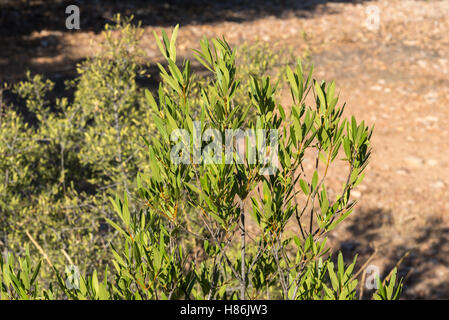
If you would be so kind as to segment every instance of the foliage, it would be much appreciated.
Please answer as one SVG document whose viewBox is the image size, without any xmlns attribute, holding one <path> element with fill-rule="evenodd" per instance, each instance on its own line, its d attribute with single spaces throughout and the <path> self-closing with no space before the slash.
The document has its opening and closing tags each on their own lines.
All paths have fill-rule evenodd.
<svg viewBox="0 0 449 320">
<path fill-rule="evenodd" d="M 117 26 L 106 26 L 104 52 L 78 66 L 79 77 L 72 84 L 75 89 L 74 99 L 58 98 L 52 111 L 45 97 L 53 84 L 36 76 L 16 86 L 16 92 L 25 99 L 28 109 L 37 118 L 31 126 L 16 112 L 1 104 L 0 140 L 7 148 L 1 148 L 0 178 L 6 182 L 0 189 L 0 210 L 2 214 L 3 248 L 18 255 L 18 267 L 12 254 L 0 262 L 0 294 L 2 299 L 53 299 L 63 297 L 73 299 L 354 299 L 358 283 L 354 276 L 355 259 L 347 266 L 339 253 L 336 262 L 326 244 L 327 234 L 350 215 L 356 203 L 350 199 L 351 190 L 362 181 L 369 158 L 372 129 L 353 118 L 343 119 L 344 105 L 339 106 L 334 83 L 317 82 L 313 77 L 312 69 L 305 74 L 300 59 L 293 69 L 287 66 L 274 83 L 267 74 L 272 56 L 260 55 L 262 63 L 244 68 L 238 67 L 238 55 L 224 39 L 202 40 L 194 58 L 212 74 L 207 77 L 194 77 L 189 59 L 179 63 L 176 52 L 177 26 L 170 37 L 164 32 L 155 39 L 166 63 L 158 65 L 162 81 L 156 94 L 138 87 L 136 80 L 141 71 L 142 54 L 137 48 L 141 30 L 118 18 Z M 337 157 L 348 166 L 348 174 L 339 193 L 331 198 L 324 181 Z M 397 299 L 403 283 L 396 284 L 396 271 L 386 284 L 380 283 L 375 299 Z M 292 97 L 291 107 L 282 106 L 276 94 L 285 78 Z M 77 275 L 68 267 L 61 273 L 64 257 L 70 264 L 84 266 Z M 30 256 L 44 256 L 47 263 L 45 269 Z M 37 251 L 32 255 L 23 243 L 30 240 Z M 232 151 L 240 146 L 247 157 Z M 310 171 L 304 165 L 308 160 L 315 165 Z M 237 136 L 229 137 L 229 130 L 237 130 Z M 117 39 L 111 28 L 122 35 Z M 305 103 L 307 96 L 314 104 Z"/>
<path fill-rule="evenodd" d="M 118 233 L 107 224 L 106 220 L 116 216 L 110 207 L 108 197 L 116 193 L 131 192 L 135 187 L 135 177 L 138 171 L 144 172 L 150 169 L 146 147 L 139 137 L 157 134 L 152 118 L 152 110 L 146 102 L 144 89 L 138 84 L 140 79 L 147 77 L 144 51 L 138 45 L 143 32 L 139 25 L 133 25 L 131 19 L 116 17 L 115 25 L 106 25 L 99 51 L 96 55 L 79 64 L 77 68 L 79 76 L 67 84 L 67 90 L 56 100 L 51 99 L 55 83 L 38 75 L 27 74 L 27 80 L 16 84 L 11 90 L 23 101 L 25 108 L 7 105 L 3 97 L 4 89 L 11 93 L 10 86 L 0 89 L 0 246 L 5 257 L 8 251 L 20 256 L 25 254 L 23 243 L 33 240 L 40 244 L 54 266 L 62 269 L 67 263 L 79 266 L 83 272 L 92 273 L 94 269 L 111 265 L 110 241 L 114 242 Z M 236 75 L 242 79 L 249 78 L 249 73 L 259 75 L 267 70 L 273 72 L 280 58 L 259 44 L 241 47 L 245 52 Z M 40 272 L 41 281 L 46 287 L 53 276 L 53 268 L 44 263 Z M 191 80 L 192 87 L 199 88 L 210 81 L 210 76 L 201 74 Z M 245 100 L 248 87 L 242 86 L 236 97 Z M 245 63 L 257 56 L 262 66 Z M 32 261 L 39 254 L 32 245 Z"/>
<path fill-rule="evenodd" d="M 143 97 L 143 90 L 137 86 L 136 78 L 141 70 L 140 62 L 142 55 L 136 45 L 142 33 L 141 29 L 118 17 L 115 26 L 105 26 L 103 48 L 98 55 L 81 63 L 78 67 L 79 77 L 70 84 L 74 89 L 74 98 L 62 97 L 53 102 L 46 99 L 54 84 L 38 75 L 32 77 L 29 73 L 27 81 L 18 83 L 13 90 L 25 102 L 30 121 L 26 121 L 11 107 L 5 106 L 0 135 L 6 148 L 0 162 L 0 166 L 5 166 L 5 189 L 0 198 L 2 216 L 3 248 L 21 254 L 22 243 L 32 238 L 41 244 L 56 265 L 65 265 L 61 250 L 69 253 L 75 263 L 90 272 L 96 264 L 100 265 L 109 260 L 107 248 L 114 235 L 109 229 L 104 219 L 112 214 L 107 205 L 107 196 L 111 191 L 127 189 L 137 172 L 137 162 L 144 166 L 147 159 L 142 145 L 131 146 L 133 141 L 152 130 L 149 111 L 140 101 Z M 45 273 L 53 272 L 46 267 Z"/>
<path fill-rule="evenodd" d="M 147 91 L 147 102 L 154 110 L 154 122 L 161 136 L 149 141 L 150 174 L 138 175 L 137 183 L 140 200 L 149 207 L 131 215 L 126 194 L 123 201 L 118 198 L 112 201 L 121 221 L 111 223 L 125 239 L 127 251 L 115 253 L 116 283 L 126 283 L 126 292 L 121 298 L 142 297 L 146 298 L 243 299 L 267 298 L 268 292 L 281 299 L 351 299 L 355 297 L 357 282 L 352 276 L 356 260 L 346 267 L 340 253 L 336 268 L 326 247 L 326 235 L 352 212 L 355 202 L 350 200 L 351 189 L 361 182 L 370 156 L 369 142 L 373 130 L 353 118 L 349 121 L 342 118 L 344 107 L 337 107 L 338 99 L 335 95 L 335 83 L 320 83 L 312 78 L 312 70 L 304 76 L 301 61 L 297 62 L 295 69 L 286 68 L 293 104 L 290 118 L 275 97 L 275 90 L 268 77 L 251 77 L 248 105 L 235 103 L 234 96 L 240 83 L 235 76 L 235 53 L 224 39 L 204 40 L 194 57 L 214 75 L 214 82 L 201 90 L 201 111 L 199 120 L 194 121 L 189 100 L 190 80 L 190 63 L 185 59 L 180 70 L 177 65 L 175 42 L 177 31 L 175 27 L 171 40 L 164 32 L 162 42 L 157 38 L 159 48 L 167 61 L 168 69 L 159 65 L 166 90 L 160 90 L 157 100 Z M 334 199 L 329 199 L 324 181 L 331 165 L 340 154 L 350 169 L 340 194 Z M 262 136 L 245 135 L 242 145 L 248 158 L 240 157 L 231 146 L 231 157 L 228 148 L 217 141 L 225 141 L 229 129 L 240 130 L 245 123 L 253 132 L 265 128 Z M 193 248 L 189 248 L 184 239 L 194 237 L 203 244 L 204 257 L 189 260 Z M 314 170 L 309 176 L 302 165 L 307 153 L 316 155 Z M 299 236 L 286 236 L 287 222 L 296 219 Z M 250 237 L 246 220 L 251 215 L 259 230 Z M 304 101 L 312 89 L 315 107 L 308 106 Z M 258 139 L 270 141 L 270 146 L 258 151 L 251 148 L 262 145 Z M 256 119 L 245 120 L 250 108 L 255 108 Z M 310 212 L 306 229 L 303 224 L 306 210 Z M 272 144 L 272 131 L 279 134 L 278 141 Z M 302 207 L 297 204 L 297 197 L 303 195 Z M 246 214 L 246 204 L 253 205 Z M 257 157 L 257 162 L 250 161 L 251 156 Z"/>
</svg>

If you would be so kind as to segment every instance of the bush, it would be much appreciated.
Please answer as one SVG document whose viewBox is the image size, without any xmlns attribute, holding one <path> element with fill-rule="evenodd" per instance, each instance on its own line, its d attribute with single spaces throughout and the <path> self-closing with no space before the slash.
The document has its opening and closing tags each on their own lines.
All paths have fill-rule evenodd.
<svg viewBox="0 0 449 320">
<path fill-rule="evenodd" d="M 0 139 L 5 145 L 0 164 L 4 173 L 0 178 L 7 182 L 1 191 L 2 229 L 11 235 L 4 238 L 3 247 L 10 251 L 19 248 L 17 260 L 10 252 L 0 262 L 0 295 L 2 299 L 205 299 L 355 299 L 357 284 L 353 271 L 357 260 L 346 266 L 340 253 L 334 265 L 332 254 L 326 244 L 327 234 L 352 212 L 355 202 L 350 200 L 351 190 L 361 182 L 370 156 L 371 129 L 361 122 L 343 119 L 344 106 L 339 108 L 334 83 L 318 82 L 312 78 L 312 69 L 304 75 L 302 63 L 298 61 L 293 69 L 286 67 L 284 73 L 292 98 L 291 114 L 287 113 L 276 96 L 278 81 L 274 85 L 266 73 L 267 67 L 244 73 L 237 63 L 238 56 L 224 39 L 204 40 L 194 57 L 211 73 L 211 77 L 193 77 L 189 59 L 178 65 L 175 43 L 178 27 L 174 29 L 170 40 L 165 32 L 155 38 L 167 64 L 159 64 L 162 81 L 156 95 L 137 86 L 136 78 L 140 71 L 141 54 L 136 48 L 140 29 L 118 19 L 117 29 L 126 40 L 116 40 L 108 25 L 105 35 L 108 50 L 79 66 L 80 77 L 73 83 L 76 89 L 73 103 L 64 98 L 56 101 L 56 111 L 50 110 L 44 97 L 52 85 L 37 76 L 16 86 L 16 92 L 26 100 L 28 109 L 36 115 L 37 122 L 29 127 L 16 112 L 2 105 Z M 328 196 L 325 180 L 333 162 L 341 156 L 349 171 L 340 194 L 332 199 Z M 396 283 L 395 270 L 390 280 L 379 283 L 375 298 L 394 299 L 399 297 L 403 282 Z M 307 156 L 314 156 L 315 169 L 311 172 L 305 170 L 303 164 Z M 61 273 L 65 258 L 72 265 L 82 265 L 83 269 L 68 267 Z M 30 257 L 44 256 L 46 268 L 42 274 L 40 261 Z M 112 206 L 104 202 L 111 193 L 124 195 L 111 200 Z M 29 239 L 36 251 L 32 253 L 22 244 Z M 314 107 L 305 103 L 307 95 L 312 95 Z M 229 130 L 238 130 L 235 137 L 229 136 Z M 296 228 L 288 227 L 287 223 L 296 223 Z M 97 270 L 104 270 L 100 280 Z"/>
<path fill-rule="evenodd" d="M 346 267 L 339 253 L 335 267 L 326 245 L 326 235 L 351 213 L 356 202 L 350 200 L 351 189 L 361 182 L 370 156 L 369 142 L 373 130 L 353 118 L 349 121 L 342 119 L 344 107 L 337 107 L 338 99 L 335 95 L 335 83 L 319 83 L 312 79 L 312 70 L 304 78 L 302 63 L 298 61 L 294 70 L 286 69 L 293 102 L 290 118 L 275 97 L 275 90 L 268 77 L 252 77 L 249 95 L 250 104 L 236 104 L 234 99 L 239 83 L 235 76 L 235 54 L 224 39 L 203 40 L 195 56 L 215 77 L 212 85 L 202 88 L 200 121 L 193 121 L 189 99 L 190 69 L 187 60 L 180 69 L 176 66 L 175 29 L 171 41 L 163 32 L 163 42 L 159 46 L 168 63 L 168 71 L 161 66 L 161 72 L 168 95 L 161 91 L 157 102 L 148 91 L 147 100 L 155 111 L 154 120 L 161 137 L 148 142 L 151 172 L 146 175 L 138 175 L 137 182 L 140 198 L 149 208 L 130 214 L 127 197 L 112 201 L 122 223 L 110 222 L 121 234 L 129 250 L 115 254 L 116 283 L 121 284 L 120 298 L 256 299 L 261 298 L 302 299 L 351 299 L 355 297 L 357 282 L 353 277 L 354 261 Z M 331 200 L 327 195 L 325 179 L 331 164 L 342 154 L 349 171 L 340 195 Z M 386 291 L 382 285 L 377 298 L 397 298 L 401 289 L 392 278 Z M 194 260 L 185 239 L 194 237 L 202 244 L 203 255 Z M 231 142 L 231 153 L 220 141 L 228 141 L 229 130 L 239 130 L 246 122 L 248 130 Z M 302 165 L 306 153 L 316 155 L 314 172 L 308 176 Z M 286 236 L 286 226 L 290 220 L 296 220 L 299 236 Z M 250 237 L 246 220 L 250 215 L 259 229 Z M 308 107 L 304 101 L 312 88 L 315 107 Z M 252 107 L 257 119 L 247 121 L 246 116 Z M 296 201 L 300 193 L 306 199 L 300 207 Z M 233 146 L 246 152 L 246 158 L 234 150 Z M 308 223 L 304 223 L 305 211 L 309 212 Z"/>
<path fill-rule="evenodd" d="M 108 197 L 116 192 L 131 191 L 135 188 L 135 176 L 139 170 L 147 171 L 149 162 L 145 144 L 140 141 L 140 137 L 157 134 L 152 119 L 152 109 L 145 103 L 145 92 L 138 84 L 140 79 L 147 77 L 144 52 L 138 47 L 143 30 L 129 19 L 124 19 L 117 16 L 115 25 L 106 25 L 99 53 L 78 65 L 79 77 L 68 83 L 67 92 L 63 92 L 56 101 L 50 99 L 55 84 L 39 75 L 26 74 L 28 79 L 14 86 L 13 91 L 24 103 L 26 109 L 8 105 L 2 100 L 4 89 L 11 93 L 10 86 L 0 89 L 0 179 L 0 244 L 5 258 L 8 251 L 20 256 L 25 253 L 23 244 L 32 240 L 38 242 L 55 267 L 62 268 L 68 263 L 78 265 L 84 273 L 92 273 L 95 268 L 103 268 L 111 263 L 112 254 L 108 249 L 110 241 L 115 241 L 117 234 L 105 221 L 115 216 L 109 204 Z M 244 53 L 238 66 L 237 76 L 246 80 L 250 74 L 259 75 L 266 71 L 274 72 L 281 59 L 260 44 L 242 46 Z M 210 83 L 212 77 L 203 74 L 191 79 L 192 85 L 199 93 L 199 88 Z M 40 273 L 41 282 L 47 286 L 53 277 L 51 268 L 45 263 Z M 246 99 L 246 88 L 242 85 L 236 99 Z M 245 63 L 255 57 L 262 65 Z M 31 246 L 32 257 L 36 257 L 37 250 Z M 192 91 L 192 99 L 198 94 Z"/>
<path fill-rule="evenodd" d="M 108 205 L 107 197 L 115 192 L 123 192 L 132 184 L 139 167 L 143 168 L 147 162 L 144 144 L 132 144 L 142 135 L 146 135 L 154 129 L 150 116 L 151 110 L 143 104 L 144 92 L 137 84 L 137 77 L 142 74 L 142 53 L 138 49 L 137 44 L 142 34 L 141 29 L 118 17 L 116 25 L 106 27 L 102 49 L 96 56 L 77 65 L 79 76 L 68 85 L 68 94 L 72 89 L 75 94 L 52 101 L 47 100 L 54 84 L 38 75 L 32 76 L 28 73 L 28 80 L 15 85 L 13 90 L 25 103 L 28 114 L 27 120 L 11 107 L 5 106 L 0 133 L 1 140 L 7 148 L 1 150 L 0 166 L 5 167 L 0 176 L 5 183 L 0 190 L 0 210 L 2 217 L 0 225 L 2 229 L 4 248 L 19 254 L 23 252 L 23 242 L 32 239 L 38 242 L 56 266 L 64 266 L 67 260 L 61 252 L 65 252 L 71 261 L 90 274 L 95 267 L 102 267 L 110 261 L 110 253 L 106 249 L 115 236 L 104 219 L 114 216 Z M 43 277 L 52 277 L 52 270 L 45 266 Z"/>
</svg>

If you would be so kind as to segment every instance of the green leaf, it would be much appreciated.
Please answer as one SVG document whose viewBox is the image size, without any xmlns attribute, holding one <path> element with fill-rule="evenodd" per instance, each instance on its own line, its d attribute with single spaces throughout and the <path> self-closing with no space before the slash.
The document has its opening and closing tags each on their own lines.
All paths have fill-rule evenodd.
<svg viewBox="0 0 449 320">
<path fill-rule="evenodd" d="M 302 179 L 300 179 L 300 186 L 303 191 L 305 195 L 309 195 L 310 191 L 308 184 Z"/>
<path fill-rule="evenodd" d="M 92 280 L 92 288 L 96 294 L 97 292 L 98 294 L 99 288 L 99 284 L 97 275 L 97 271 L 95 270 L 93 271 Z"/>
<path fill-rule="evenodd" d="M 179 28 L 179 24 L 177 24 L 173 30 L 171 37 L 170 44 L 170 56 L 173 61 L 176 62 L 176 41 L 178 33 Z"/>
<path fill-rule="evenodd" d="M 159 110 L 156 102 L 151 92 L 147 89 L 145 89 L 145 95 L 147 103 L 148 103 L 155 112 L 158 112 Z"/>
<path fill-rule="evenodd" d="M 327 266 L 329 277 L 331 281 L 332 286 L 335 292 L 336 291 L 337 291 L 339 287 L 339 282 L 334 270 L 334 264 L 331 262 L 327 264 Z"/>
<path fill-rule="evenodd" d="M 338 257 L 338 269 L 339 279 L 343 280 L 344 270 L 344 265 L 343 256 L 341 252 L 339 252 Z"/>
<path fill-rule="evenodd" d="M 320 104 L 320 108 L 319 106 L 320 113 L 322 113 L 323 114 L 326 107 L 326 102 L 323 91 L 322 92 L 321 86 L 317 83 L 319 82 L 315 82 L 315 87 L 316 93 L 318 97 Z"/>
<path fill-rule="evenodd" d="M 31 285 L 34 284 L 35 281 L 40 270 L 41 264 L 42 261 L 39 261 L 34 271 L 30 281 Z"/>
<path fill-rule="evenodd" d="M 168 59 L 167 52 L 163 45 L 162 44 L 160 40 L 158 35 L 157 35 L 156 31 L 153 31 L 153 34 L 156 41 L 156 43 L 160 51 L 166 59 Z"/>
<path fill-rule="evenodd" d="M 318 180 L 318 173 L 319 172 L 315 171 L 312 178 L 312 190 L 315 190 L 317 186 Z"/>
</svg>

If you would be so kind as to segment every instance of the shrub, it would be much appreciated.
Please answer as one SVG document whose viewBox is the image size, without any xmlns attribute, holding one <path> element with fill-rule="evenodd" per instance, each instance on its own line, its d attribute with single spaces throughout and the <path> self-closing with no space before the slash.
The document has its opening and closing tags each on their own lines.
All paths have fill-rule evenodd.
<svg viewBox="0 0 449 320">
<path fill-rule="evenodd" d="M 86 101 L 88 119 L 84 113 L 77 113 L 81 120 L 72 123 L 69 132 L 91 144 L 93 149 L 86 150 L 82 144 L 72 148 L 81 166 L 93 167 L 92 171 L 110 172 L 124 187 L 115 192 L 124 195 L 111 200 L 116 216 L 103 216 L 120 236 L 109 247 L 112 254 L 112 271 L 106 267 L 100 280 L 96 267 L 92 272 L 82 272 L 79 278 L 71 274 L 74 269 L 66 269 L 64 277 L 34 239 L 29 239 L 52 267 L 58 281 L 42 288 L 39 284 L 40 261 L 34 265 L 26 246 L 24 258 L 18 258 L 18 266 L 11 254 L 0 262 L 0 298 L 51 299 L 62 295 L 72 299 L 258 299 L 266 298 L 287 299 L 355 299 L 357 281 L 354 277 L 355 260 L 347 266 L 340 252 L 335 262 L 326 243 L 327 235 L 351 213 L 356 202 L 350 199 L 351 190 L 361 182 L 370 156 L 370 140 L 373 130 L 353 117 L 349 120 L 343 118 L 344 105 L 339 108 L 334 83 L 319 82 L 312 78 L 312 69 L 305 74 L 300 60 L 293 69 L 287 67 L 285 72 L 292 98 L 291 112 L 280 104 L 275 94 L 277 88 L 266 75 L 250 77 L 247 103 L 239 103 L 236 94 L 243 91 L 237 75 L 236 54 L 224 39 L 204 40 L 194 57 L 213 74 L 212 80 L 198 85 L 200 95 L 195 95 L 189 59 L 177 64 L 175 41 L 178 29 L 174 28 L 170 40 L 164 31 L 162 39 L 155 37 L 167 65 L 159 65 L 162 81 L 156 96 L 146 89 L 142 98 L 122 94 L 117 97 L 109 87 L 109 81 L 119 89 L 139 95 L 132 75 L 115 72 L 120 63 L 104 66 L 100 60 L 93 64 L 113 76 L 97 78 L 86 68 L 79 82 L 82 88 L 96 87 L 102 98 L 87 93 L 78 95 L 70 109 L 75 118 L 76 108 L 85 108 L 80 101 Z M 136 101 L 144 101 L 140 106 L 149 109 L 157 134 L 148 141 L 148 132 L 133 132 L 123 140 L 121 135 L 140 126 L 117 130 L 117 119 L 129 124 L 134 113 L 131 107 Z M 129 198 L 128 173 L 122 158 L 136 154 L 138 135 L 143 137 L 148 148 L 143 161 L 134 163 L 139 172 L 136 180 L 137 196 Z M 329 171 L 338 157 L 349 167 L 345 182 L 337 196 L 329 198 L 325 182 Z M 401 291 L 403 282 L 396 283 L 396 269 L 388 283 L 379 281 L 379 289 L 373 297 L 380 299 L 397 299 Z M 8 126 L 24 136 L 29 129 L 12 111 Z M 311 155 L 315 168 L 308 173 L 303 164 Z M 90 129 L 89 124 L 104 129 L 105 137 L 97 131 Z M 229 139 L 229 130 L 240 130 L 241 134 Z M 65 166 L 61 165 L 62 181 L 66 181 Z M 94 106 L 97 100 L 101 101 L 96 106 L 103 111 L 99 116 Z M 101 154 L 82 157 L 93 150 Z M 305 102 L 308 94 L 313 102 L 312 106 Z M 239 147 L 246 153 L 232 152 Z M 128 71 L 135 70 L 132 64 L 126 67 Z M 148 121 L 138 112 L 140 121 Z M 232 141 L 227 146 L 218 141 Z M 61 144 L 56 138 L 49 143 Z"/>
<path fill-rule="evenodd" d="M 147 76 L 146 58 L 138 43 L 144 31 L 137 25 L 133 25 L 131 19 L 116 16 L 116 24 L 106 26 L 98 54 L 77 65 L 78 77 L 67 84 L 67 88 L 56 101 L 51 99 L 54 83 L 39 75 L 27 74 L 27 80 L 14 85 L 12 90 L 23 102 L 25 108 L 7 104 L 2 97 L 4 87 L 0 93 L 0 244 L 5 258 L 10 251 L 19 256 L 25 255 L 24 243 L 34 241 L 39 244 L 54 266 L 60 270 L 67 264 L 77 265 L 83 273 L 91 274 L 95 269 L 102 269 L 107 265 L 111 268 L 112 252 L 108 249 L 111 242 L 120 247 L 116 231 L 105 221 L 116 217 L 107 198 L 116 193 L 133 193 L 137 171 L 149 171 L 149 159 L 145 144 L 139 137 L 157 135 L 152 118 L 153 111 L 146 102 L 145 91 L 138 83 Z M 244 81 L 249 78 L 249 74 L 260 75 L 266 71 L 272 72 L 285 62 L 261 44 L 244 45 L 236 76 Z M 191 79 L 192 90 L 191 100 L 199 98 L 199 89 L 211 83 L 210 75 L 199 74 Z M 44 262 L 39 274 L 39 281 L 47 288 L 53 277 L 53 268 Z M 235 99 L 247 99 L 248 84 L 240 86 Z M 31 245 L 31 261 L 37 263 L 36 258 L 42 254 Z M 136 207 L 131 209 L 138 210 L 139 202 L 132 202 Z M 247 64 L 254 58 L 260 63 Z"/>
<path fill-rule="evenodd" d="M 122 192 L 132 184 L 139 167 L 145 167 L 146 157 L 144 146 L 137 143 L 133 146 L 131 142 L 153 130 L 149 109 L 141 103 L 144 96 L 143 89 L 138 87 L 136 78 L 142 74 L 142 53 L 136 47 L 143 31 L 137 26 L 133 26 L 128 19 L 117 18 L 116 25 L 106 27 L 100 53 L 78 65 L 79 76 L 69 84 L 68 90 L 74 90 L 73 99 L 69 96 L 50 101 L 46 98 L 53 88 L 53 83 L 39 76 L 27 74 L 28 80 L 14 85 L 14 91 L 25 103 L 30 121 L 26 121 L 11 107 L 6 107 L 0 134 L 3 143 L 8 146 L 0 162 L 8 176 L 5 191 L 1 193 L 0 210 L 3 219 L 1 225 L 4 236 L 4 248 L 19 253 L 23 252 L 23 242 L 32 239 L 42 244 L 43 249 L 56 266 L 64 266 L 67 260 L 60 252 L 65 252 L 73 262 L 88 273 L 110 261 L 107 247 L 114 236 L 104 219 L 113 215 L 108 205 L 107 196 L 114 192 Z M 43 276 L 50 276 L 52 270 L 44 267 Z"/>
<path fill-rule="evenodd" d="M 287 67 L 286 72 L 293 101 L 290 118 L 275 97 L 275 90 L 268 77 L 252 77 L 249 95 L 250 104 L 236 104 L 234 99 L 239 83 L 235 76 L 235 53 L 224 39 L 202 40 L 200 49 L 195 56 L 215 77 L 212 85 L 202 88 L 200 121 L 193 121 L 189 98 L 190 70 L 188 61 L 184 61 L 180 70 L 176 64 L 176 28 L 170 41 L 165 33 L 159 46 L 168 63 L 168 71 L 161 66 L 161 74 L 169 94 L 159 91 L 158 101 L 147 91 L 147 100 L 154 110 L 154 121 L 161 136 L 148 142 L 151 172 L 137 177 L 140 200 L 149 207 L 131 215 L 126 197 L 112 201 L 122 223 L 110 222 L 125 239 L 127 251 L 115 254 L 116 282 L 126 290 L 122 297 L 218 299 L 251 299 L 272 297 L 286 299 L 351 299 L 355 297 L 357 282 L 352 276 L 356 260 L 345 267 L 342 255 L 338 255 L 337 267 L 332 262 L 325 236 L 352 212 L 355 202 L 350 200 L 350 191 L 361 182 L 370 156 L 370 140 L 373 130 L 353 118 L 349 121 L 342 118 L 344 107 L 338 107 L 334 83 L 318 82 L 312 78 L 312 69 L 304 78 L 302 63 L 298 61 L 294 70 Z M 339 155 L 347 163 L 349 171 L 340 194 L 333 199 L 328 198 L 325 181 L 329 168 Z M 240 130 L 245 123 L 250 131 L 231 143 L 231 152 L 218 141 L 227 141 L 228 130 Z M 203 247 L 203 256 L 194 260 L 185 240 L 194 236 Z M 387 290 L 381 285 L 382 298 L 397 298 L 401 289 L 392 278 Z M 302 165 L 307 153 L 315 156 L 315 168 L 309 176 Z M 296 220 L 298 235 L 287 236 L 287 223 Z M 250 237 L 247 220 L 252 218 L 259 230 Z M 232 151 L 234 142 L 246 152 L 246 158 Z M 305 98 L 312 91 L 315 107 L 306 106 Z M 251 107 L 255 111 L 256 119 L 245 120 Z M 298 204 L 298 195 L 304 195 L 303 204 Z M 211 146 L 216 148 L 212 156 L 208 151 Z"/>
</svg>

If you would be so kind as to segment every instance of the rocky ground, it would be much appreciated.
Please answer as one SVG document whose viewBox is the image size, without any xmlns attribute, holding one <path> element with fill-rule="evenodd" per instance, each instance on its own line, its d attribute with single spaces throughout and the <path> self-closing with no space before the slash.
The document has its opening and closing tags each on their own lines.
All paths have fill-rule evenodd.
<svg viewBox="0 0 449 320">
<path fill-rule="evenodd" d="M 135 13 L 146 30 L 142 45 L 151 60 L 159 60 L 159 54 L 153 39 L 152 30 L 180 23 L 178 47 L 181 55 L 188 56 L 191 48 L 196 48 L 200 38 L 225 35 L 228 41 L 234 45 L 259 39 L 280 47 L 290 46 L 298 55 L 308 52 L 315 67 L 315 76 L 320 79 L 335 80 L 341 93 L 341 101 L 347 101 L 347 112 L 376 125 L 373 137 L 373 156 L 364 181 L 352 195 L 361 201 L 354 213 L 331 237 L 332 246 L 343 250 L 348 257 L 360 252 L 360 266 L 374 253 L 371 264 L 376 265 L 384 275 L 407 253 L 400 266 L 401 275 L 406 275 L 405 298 L 449 298 L 449 128 L 447 124 L 449 119 L 449 1 L 380 0 L 376 1 L 272 1 L 224 1 L 220 4 L 196 0 L 199 10 L 181 6 L 182 1 L 172 0 L 161 5 L 156 2 L 145 5 L 140 1 L 131 1 L 118 7 L 124 14 Z M 55 79 L 73 76 L 75 63 L 96 51 L 89 43 L 99 40 L 99 27 L 112 16 L 113 8 L 103 7 L 103 11 L 94 6 L 101 1 L 84 2 L 78 0 L 82 15 L 84 4 L 93 10 L 88 21 L 82 19 L 81 31 L 69 31 L 63 28 L 65 16 L 62 3 L 55 1 L 55 7 L 62 11 L 56 18 L 49 14 L 47 28 L 43 17 L 34 24 L 26 19 L 26 28 L 20 30 L 20 25 L 5 25 L 14 21 L 14 8 L 0 15 L 1 26 L 14 29 L 9 32 L 2 30 L 0 41 L 0 80 L 16 81 L 23 78 L 26 69 L 44 73 Z M 366 24 L 372 11 L 380 13 L 378 29 Z"/>
</svg>

